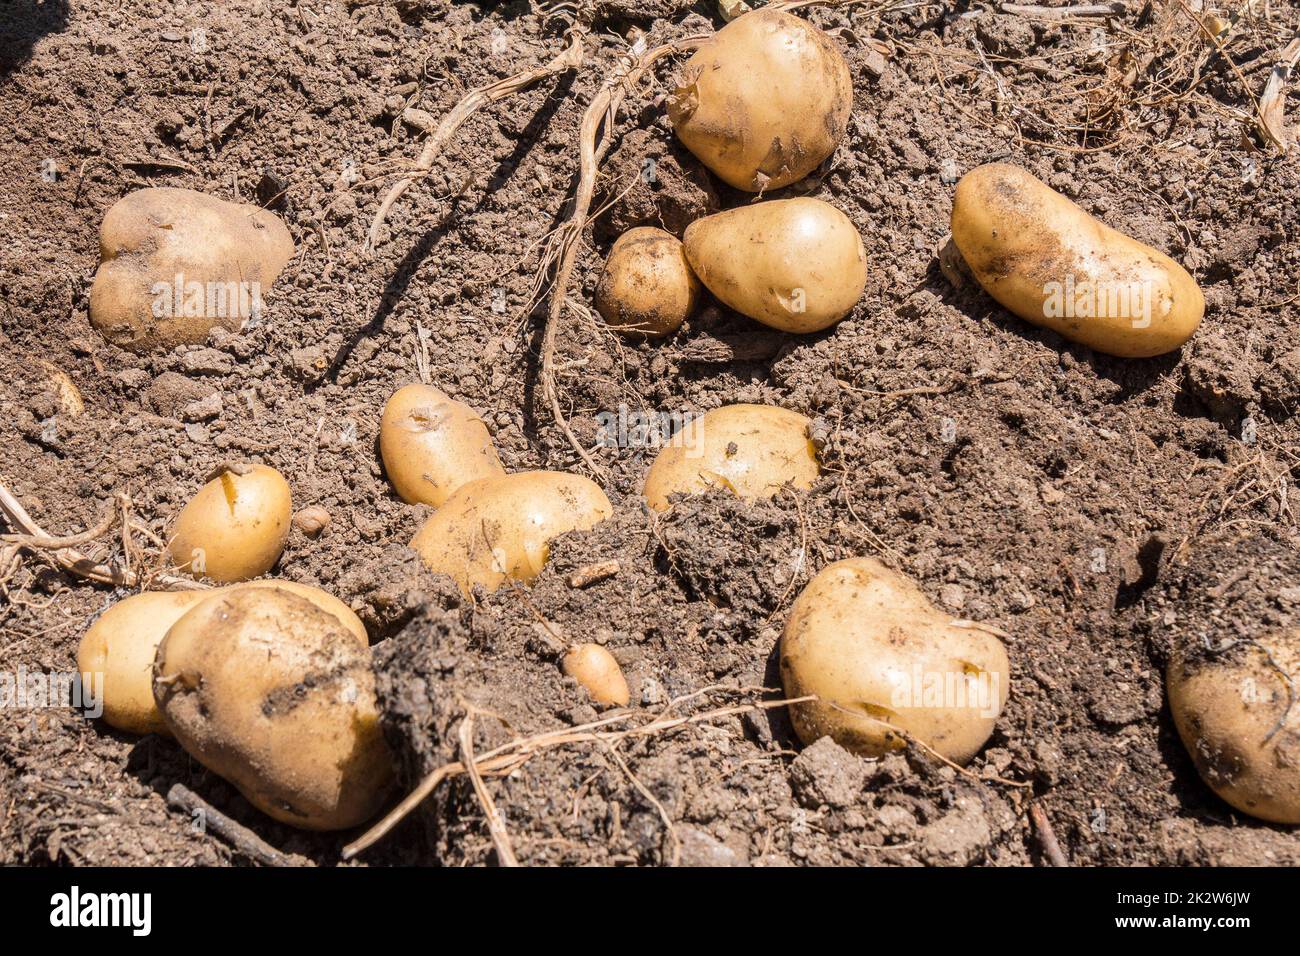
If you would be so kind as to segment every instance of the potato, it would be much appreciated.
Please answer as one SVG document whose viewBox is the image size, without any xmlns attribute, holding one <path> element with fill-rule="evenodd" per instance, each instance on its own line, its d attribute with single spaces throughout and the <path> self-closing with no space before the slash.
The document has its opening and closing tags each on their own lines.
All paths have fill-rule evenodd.
<svg viewBox="0 0 1300 956">
<path fill-rule="evenodd" d="M 294 254 L 294 244 L 286 227 L 274 214 L 252 205 L 232 203 L 187 189 L 149 188 L 136 191 L 119 200 L 106 214 L 100 232 L 101 263 L 92 286 L 89 311 L 91 324 L 112 344 L 137 352 L 205 342 L 214 326 L 236 331 L 262 308 L 262 297 Z"/>
<path fill-rule="evenodd" d="M 468 405 L 455 400 L 430 385 L 412 384 L 398 389 L 386 402 L 380 425 L 380 451 L 389 480 L 403 501 L 441 506 L 456 489 L 473 480 L 505 474 L 495 447 L 484 423 Z"/>
<path fill-rule="evenodd" d="M 588 643 L 572 647 L 563 658 L 562 667 L 565 674 L 575 679 L 598 704 L 625 706 L 629 703 L 629 688 L 619 664 L 607 649 L 597 644 Z"/>
<path fill-rule="evenodd" d="M 410 544 L 432 571 L 449 575 L 468 597 L 477 584 L 490 594 L 509 579 L 530 582 L 540 573 L 548 558 L 550 540 L 569 531 L 588 529 L 612 514 L 612 508 L 603 491 L 593 482 L 581 476 L 557 472 L 535 471 L 477 480 L 461 487 L 423 525 Z"/>
<path fill-rule="evenodd" d="M 1103 353 L 1126 358 L 1154 357 L 1178 348 L 1196 331 L 1204 312 L 1204 297 L 1192 277 L 1168 256 L 1105 225 L 1023 169 L 996 162 L 976 168 L 964 176 L 956 187 L 951 219 L 952 237 L 971 271 L 984 290 L 1015 315 Z"/>
<path fill-rule="evenodd" d="M 168 592 L 144 592 L 130 596 L 116 603 L 96 619 L 81 639 L 77 654 L 78 673 L 90 676 L 89 688 L 102 697 L 104 721 L 113 727 L 132 734 L 169 733 L 155 704 L 152 691 L 152 668 L 157 647 L 173 623 L 212 593 L 206 590 Z"/>
<path fill-rule="evenodd" d="M 73 418 L 80 416 L 84 411 L 84 401 L 79 390 L 68 374 L 52 363 L 38 358 L 37 364 L 41 370 L 48 390 L 53 396 L 58 413 Z"/>
<path fill-rule="evenodd" d="M 339 599 L 318 588 L 289 581 L 264 579 L 226 588 L 168 592 L 142 592 L 119 601 L 98 617 L 79 642 L 78 673 L 103 676 L 95 687 L 103 701 L 103 719 L 113 727 L 134 734 L 169 733 L 154 701 L 152 690 L 152 668 L 158 646 L 172 624 L 202 600 L 240 588 L 277 588 L 305 598 L 334 617 L 366 647 L 369 639 L 361 620 Z"/>
<path fill-rule="evenodd" d="M 1183 653 L 1172 656 L 1167 669 L 1167 692 L 1174 723 L 1203 780 L 1227 803 L 1247 814 L 1271 822 L 1300 825 L 1300 706 L 1292 701 L 1283 672 L 1294 685 L 1300 682 L 1300 629 L 1293 628 L 1262 637 L 1253 645 L 1240 645 L 1223 656 L 1191 662 Z"/>
<path fill-rule="evenodd" d="M 986 742 L 1008 697 L 1009 665 L 1004 645 L 988 631 L 953 625 L 949 616 L 935 609 L 912 581 L 869 557 L 836 561 L 814 577 L 793 604 L 781 639 L 780 668 L 787 698 L 815 695 L 820 699 L 792 705 L 790 711 L 796 734 L 808 745 L 826 734 L 850 751 L 876 757 L 907 745 L 902 730 L 956 763 L 966 764 Z"/>
<path fill-rule="evenodd" d="M 277 820 L 311 830 L 343 829 L 364 822 L 379 809 L 393 783 L 392 759 L 381 735 L 369 652 L 337 619 L 301 596 L 280 588 L 243 587 L 228 589 L 198 604 L 173 624 L 157 651 L 152 682 L 155 700 L 171 733 L 195 759 L 236 786 L 253 805 Z"/>
<path fill-rule="evenodd" d="M 852 104 L 852 82 L 848 67 L 832 40 L 820 30 L 790 13 L 758 9 L 727 24 L 689 58 L 683 68 L 683 79 L 667 102 L 669 115 L 679 139 L 711 170 L 732 187 L 753 192 L 779 188 L 805 177 L 830 156 L 846 132 Z"/>
<path fill-rule="evenodd" d="M 729 307 L 772 328 L 795 333 L 810 333 L 829 327 L 849 313 L 860 298 L 866 283 L 866 256 L 859 233 L 844 213 L 827 203 L 810 197 L 758 203 L 717 213 L 690 224 L 684 236 L 685 253 L 691 268 L 712 294 Z"/>
<path fill-rule="evenodd" d="M 288 536 L 292 509 L 290 489 L 282 475 L 274 469 L 263 465 L 241 466 L 226 469 L 202 487 L 177 518 L 169 548 L 171 558 L 178 568 L 197 578 L 207 577 L 219 583 L 240 581 L 266 574 L 278 560 Z"/>
<path fill-rule="evenodd" d="M 643 491 L 649 506 L 660 511 L 669 509 L 669 496 L 675 493 L 694 494 L 721 486 L 746 499 L 773 497 L 786 483 L 797 489 L 809 489 L 821 473 L 815 447 L 808 435 L 809 420 L 801 414 L 774 406 L 747 404 L 734 404 L 715 409 L 683 426 L 659 453 L 646 475 Z"/>
<path fill-rule="evenodd" d="M 701 287 L 685 258 L 681 241 L 662 229 L 640 226 L 625 232 L 613 245 L 595 292 L 596 308 L 608 324 L 617 331 L 627 334 L 639 334 L 652 338 L 666 337 L 677 330 L 695 309 Z"/>
</svg>

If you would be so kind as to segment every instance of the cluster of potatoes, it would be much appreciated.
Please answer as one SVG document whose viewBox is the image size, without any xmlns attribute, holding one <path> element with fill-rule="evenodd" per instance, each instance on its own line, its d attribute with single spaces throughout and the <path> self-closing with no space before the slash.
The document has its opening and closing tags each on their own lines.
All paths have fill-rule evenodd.
<svg viewBox="0 0 1300 956">
<path fill-rule="evenodd" d="M 286 543 L 293 508 L 288 483 L 275 469 L 256 465 L 225 468 L 202 487 L 177 518 L 168 549 L 177 568 L 222 586 L 212 590 L 136 594 L 99 617 L 81 642 L 79 667 L 105 675 L 105 720 L 126 732 L 169 734 L 267 814 L 294 825 L 322 830 L 356 825 L 377 811 L 393 785 L 392 761 L 379 732 L 366 631 L 349 607 L 321 590 L 269 577 Z M 781 640 L 780 669 L 796 733 L 807 744 L 827 734 L 858 755 L 879 756 L 915 740 L 950 762 L 966 763 L 985 745 L 1009 697 L 1010 669 L 1006 649 L 992 632 L 942 614 L 910 579 L 871 558 L 855 557 L 822 568 L 793 603 Z M 980 285 L 1009 311 L 1104 352 L 1129 358 L 1161 354 L 1182 345 L 1200 322 L 1205 302 L 1190 275 L 1166 256 L 1104 225 L 1027 173 L 1006 164 L 973 169 L 958 185 L 952 213 L 953 242 Z M 629 335 L 664 337 L 679 329 L 707 292 L 742 315 L 789 333 L 827 329 L 853 309 L 866 285 L 866 259 L 861 236 L 844 213 L 817 198 L 759 200 L 689 224 L 681 240 L 658 228 L 633 228 L 614 243 L 595 292 L 597 309 L 611 327 Z M 434 509 L 410 543 L 428 567 L 451 578 L 467 597 L 529 583 L 541 573 L 555 537 L 594 527 L 614 510 L 602 489 L 584 477 L 555 471 L 506 472 L 484 423 L 471 408 L 430 385 L 413 383 L 392 393 L 382 413 L 379 447 L 387 478 L 400 499 Z M 759 10 L 734 19 L 691 57 L 667 109 L 678 137 L 715 175 L 734 188 L 759 194 L 795 183 L 828 159 L 846 132 L 853 94 L 849 70 L 834 43 L 818 29 L 783 11 Z M 131 349 L 200 341 L 209 330 L 185 319 L 141 317 L 141 276 L 180 269 L 261 276 L 268 284 L 293 254 L 282 224 L 213 202 L 150 195 L 106 218 L 91 319 L 111 340 Z M 648 507 L 663 512 L 680 496 L 720 489 L 749 501 L 813 487 L 822 471 L 806 417 L 778 407 L 741 404 L 716 408 L 690 423 L 662 447 L 641 486 Z M 1189 748 L 1219 756 L 1200 763 L 1234 770 L 1208 780 L 1233 804 L 1266 819 L 1300 822 L 1300 761 L 1279 748 L 1246 753 L 1230 743 L 1243 720 L 1262 730 L 1263 709 L 1240 715 L 1224 690 L 1175 661 L 1168 680 L 1176 719 Z M 1093 286 L 1137 283 L 1150 291 L 1150 321 L 1051 314 L 1045 288 L 1064 275 Z M 626 706 L 630 692 L 616 660 L 599 644 L 574 644 L 562 655 L 561 667 L 603 705 Z M 222 233 L 222 218 L 240 218 L 237 241 L 204 250 L 194 230 Z M 1278 650 L 1272 659 L 1291 669 L 1297 660 Z"/>
</svg>

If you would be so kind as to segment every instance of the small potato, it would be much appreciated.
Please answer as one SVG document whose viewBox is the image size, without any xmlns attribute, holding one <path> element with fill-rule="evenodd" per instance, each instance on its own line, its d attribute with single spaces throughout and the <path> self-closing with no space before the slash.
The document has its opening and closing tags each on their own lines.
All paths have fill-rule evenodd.
<svg viewBox="0 0 1300 956">
<path fill-rule="evenodd" d="M 214 326 L 237 331 L 262 309 L 262 297 L 294 254 L 293 240 L 280 218 L 256 206 L 232 203 L 187 189 L 149 188 L 136 191 L 119 200 L 106 214 L 100 232 L 101 262 L 90 293 L 90 323 L 112 344 L 136 352 L 169 349 L 182 344 L 203 343 Z"/>
<path fill-rule="evenodd" d="M 210 590 L 167 592 L 145 592 L 128 597 L 116 603 L 95 620 L 82 638 L 77 653 L 77 667 L 88 690 L 96 693 L 103 703 L 103 719 L 112 727 L 132 734 L 169 733 L 155 704 L 152 691 L 152 668 L 157 647 L 173 623 L 199 603 L 211 596 Z"/>
<path fill-rule="evenodd" d="M 80 416 L 84 411 L 84 401 L 79 390 L 68 374 L 49 361 L 37 359 L 37 363 L 41 370 L 48 390 L 53 396 L 57 410 L 62 415 L 73 418 Z"/>
<path fill-rule="evenodd" d="M 410 544 L 432 571 L 449 575 L 468 597 L 477 584 L 490 594 L 509 579 L 530 582 L 540 573 L 549 556 L 549 541 L 570 531 L 589 529 L 612 514 L 612 507 L 601 488 L 585 477 L 559 472 L 535 471 L 477 480 L 461 487 L 423 525 Z"/>
<path fill-rule="evenodd" d="M 862 295 L 867 276 L 865 251 L 858 230 L 839 209 L 813 197 L 764 202 L 720 212 L 690 224 L 684 236 L 685 255 L 695 273 L 712 294 L 729 307 L 772 328 L 794 333 L 809 333 L 828 328 L 849 313 Z"/>
<path fill-rule="evenodd" d="M 677 330 L 695 309 L 701 287 L 685 258 L 681 241 L 663 230 L 651 227 L 639 227 L 627 231 L 614 243 L 595 292 L 596 308 L 608 324 L 618 332 L 656 338 L 668 336 Z"/>
<path fill-rule="evenodd" d="M 742 15 L 721 29 L 689 58 L 682 69 L 682 81 L 668 101 L 669 116 L 680 140 L 711 170 L 732 187 L 753 192 L 779 188 L 807 176 L 832 154 L 846 132 L 852 105 L 851 73 L 835 44 L 825 33 L 798 17 L 782 11 L 760 10 Z"/>
<path fill-rule="evenodd" d="M 565 674 L 575 679 L 598 704 L 626 706 L 630 698 L 628 685 L 619 664 L 607 649 L 597 644 L 589 643 L 575 646 L 568 651 L 562 661 L 562 667 Z"/>
<path fill-rule="evenodd" d="M 282 553 L 289 532 L 292 509 L 290 489 L 283 476 L 272 468 L 260 464 L 226 469 L 202 487 L 181 512 L 175 523 L 169 553 L 175 566 L 197 578 L 207 577 L 218 582 L 235 582 L 259 576 L 269 572 Z"/>
<path fill-rule="evenodd" d="M 772 497 L 785 485 L 807 490 L 821 473 L 814 445 L 808 435 L 809 420 L 801 414 L 774 406 L 735 403 L 711 411 L 685 425 L 658 454 L 646 475 L 643 492 L 649 506 L 660 511 L 669 509 L 669 496 L 675 493 L 696 494 L 715 487 L 724 487 L 744 499 Z"/>
<path fill-rule="evenodd" d="M 158 649 L 153 672 L 153 696 L 170 731 L 192 757 L 236 786 L 254 806 L 281 822 L 312 830 L 344 829 L 362 823 L 379 809 L 393 783 L 392 760 L 381 734 L 369 651 L 335 618 L 306 599 L 281 588 L 241 587 L 226 590 L 200 603 L 174 623 Z"/>
<path fill-rule="evenodd" d="M 1294 628 L 1260 638 L 1255 645 L 1241 645 L 1221 657 L 1191 661 L 1185 655 L 1174 654 L 1167 668 L 1167 693 L 1175 725 L 1202 778 L 1223 800 L 1248 815 L 1275 823 L 1300 824 L 1300 706 L 1296 706 L 1287 685 L 1300 683 L 1300 630 Z"/>
<path fill-rule="evenodd" d="M 1197 330 L 1204 312 L 1204 297 L 1192 277 L 1168 256 L 1104 224 L 1021 168 L 996 162 L 976 168 L 964 176 L 956 187 L 951 219 L 952 238 L 977 281 L 998 302 L 1020 318 L 1104 353 L 1127 358 L 1155 357 L 1178 348 Z"/>
<path fill-rule="evenodd" d="M 461 486 L 477 479 L 502 476 L 505 472 L 485 424 L 469 406 L 453 399 L 433 386 L 413 384 L 398 389 L 386 403 L 380 425 L 380 451 L 389 480 L 401 498 L 408 503 L 424 503 L 438 508 Z"/>
<path fill-rule="evenodd" d="M 793 604 L 781 641 L 780 668 L 787 698 L 815 695 L 820 699 L 790 706 L 794 728 L 805 745 L 827 735 L 850 751 L 877 757 L 906 745 L 905 731 L 953 762 L 967 763 L 987 741 L 1008 697 L 1009 665 L 1004 645 L 989 632 L 953 625 L 949 616 L 935 609 L 912 581 L 871 558 L 851 558 L 831 564 L 814 577 Z"/>
<path fill-rule="evenodd" d="M 157 648 L 173 623 L 199 603 L 215 595 L 242 588 L 277 588 L 305 598 L 334 617 L 366 647 L 369 639 L 361 620 L 339 599 L 318 588 L 289 581 L 264 579 L 219 589 L 167 592 L 145 592 L 127 597 L 110 608 L 93 623 L 80 642 L 78 653 L 78 673 L 91 676 L 92 688 L 103 701 L 103 718 L 112 727 L 134 734 L 169 733 L 154 701 L 152 690 L 152 670 Z"/>
</svg>

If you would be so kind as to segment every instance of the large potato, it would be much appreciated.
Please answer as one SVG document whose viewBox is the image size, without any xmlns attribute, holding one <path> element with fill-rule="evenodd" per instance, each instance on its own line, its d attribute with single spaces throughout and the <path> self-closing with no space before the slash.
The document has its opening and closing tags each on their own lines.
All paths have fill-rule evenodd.
<svg viewBox="0 0 1300 956">
<path fill-rule="evenodd" d="M 1300 683 L 1300 629 L 1290 629 L 1264 637 L 1252 644 L 1242 644 L 1220 657 L 1193 661 L 1178 653 L 1170 661 L 1167 673 L 1167 693 L 1175 725 L 1203 780 L 1228 803 L 1251 816 L 1277 823 L 1300 824 L 1300 708 L 1289 689 Z"/>
<path fill-rule="evenodd" d="M 725 211 L 697 220 L 687 228 L 684 238 L 685 254 L 694 272 L 714 296 L 738 312 L 779 330 L 797 333 L 815 332 L 834 324 L 850 312 L 861 296 L 866 282 L 866 258 L 860 235 L 846 215 L 826 202 L 807 197 L 758 203 Z"/>
<path fill-rule="evenodd" d="M 486 426 L 471 408 L 429 385 L 413 384 L 398 389 L 386 402 L 380 425 L 380 452 L 388 478 L 401 498 L 408 503 L 425 503 L 438 508 L 458 488 L 473 480 L 504 475 L 504 469 Z"/>
<path fill-rule="evenodd" d="M 978 629 L 954 626 L 948 616 L 935 609 L 913 582 L 872 558 L 852 558 L 831 564 L 813 578 L 792 606 L 781 641 L 780 668 L 787 698 L 815 695 L 819 699 L 790 706 L 793 727 L 804 744 L 828 735 L 850 751 L 877 757 L 907 745 L 901 729 L 956 763 L 968 762 L 989 738 L 1009 693 L 1009 667 L 1005 648 L 994 635 Z"/>
<path fill-rule="evenodd" d="M 490 593 L 510 579 L 530 583 L 541 571 L 549 557 L 549 541 L 569 531 L 588 529 L 612 514 L 612 508 L 602 489 L 587 478 L 567 473 L 536 471 L 478 480 L 460 488 L 425 522 L 410 544 L 432 571 L 449 575 L 468 596 L 477 584 Z"/>
<path fill-rule="evenodd" d="M 132 734 L 167 733 L 166 725 L 156 707 L 152 691 L 152 669 L 157 647 L 172 624 L 196 605 L 210 596 L 209 590 L 170 592 L 146 592 L 130 596 L 116 603 L 96 619 L 81 639 L 77 654 L 77 668 L 89 688 L 101 696 L 103 707 L 103 718 L 110 726 Z"/>
<path fill-rule="evenodd" d="M 303 597 L 333 616 L 366 647 L 369 639 L 361 620 L 339 599 L 318 588 L 289 581 L 264 579 L 222 589 L 139 593 L 119 601 L 97 618 L 81 639 L 77 654 L 78 673 L 89 676 L 94 691 L 103 699 L 103 719 L 113 727 L 133 734 L 168 733 L 152 693 L 152 669 L 158 646 L 173 623 L 199 603 L 215 595 L 241 588 L 278 588 Z"/>
<path fill-rule="evenodd" d="M 613 245 L 595 292 L 596 308 L 608 324 L 619 332 L 657 338 L 669 335 L 678 329 L 694 310 L 699 297 L 700 285 L 685 257 L 681 241 L 664 230 L 651 227 L 638 227 L 625 232 Z"/>
<path fill-rule="evenodd" d="M 169 547 L 170 556 L 175 566 L 197 578 L 207 577 L 219 583 L 240 581 L 266 574 L 279 558 L 288 536 L 292 511 L 291 492 L 283 476 L 273 468 L 261 465 L 225 469 L 200 489 L 177 517 Z"/>
<path fill-rule="evenodd" d="M 127 195 L 108 210 L 100 230 L 101 263 L 92 286 L 89 311 L 91 324 L 112 344 L 137 352 L 205 342 L 212 327 L 220 326 L 235 332 L 262 307 L 261 299 L 295 252 L 291 235 L 277 216 L 256 206 L 232 203 L 184 188 L 146 188 Z"/>
<path fill-rule="evenodd" d="M 694 494 L 713 488 L 725 488 L 745 499 L 772 497 L 786 484 L 798 489 L 809 489 L 821 473 L 815 447 L 808 434 L 809 419 L 795 412 L 770 405 L 736 404 L 715 409 L 683 426 L 659 453 L 646 475 L 643 492 L 650 507 L 661 511 L 669 508 L 669 496 L 675 493 Z"/>
<path fill-rule="evenodd" d="M 200 603 L 174 623 L 158 649 L 153 676 L 154 698 L 171 733 L 195 759 L 236 786 L 253 805 L 279 821 L 312 830 L 342 829 L 362 823 L 379 809 L 393 782 L 391 758 L 381 734 L 369 650 L 334 617 L 304 598 L 280 588 L 231 588 Z"/>
<path fill-rule="evenodd" d="M 792 14 L 773 10 L 758 10 L 736 18 L 696 51 L 683 66 L 683 80 L 668 101 L 669 115 L 679 139 L 712 171 L 731 186 L 753 192 L 779 188 L 803 178 L 827 159 L 845 134 L 852 105 L 852 82 L 848 67 L 832 40 L 823 32 Z"/>
<path fill-rule="evenodd" d="M 957 184 L 951 219 L 952 239 L 978 282 L 996 301 L 1021 318 L 1104 353 L 1129 358 L 1156 356 L 1178 348 L 1196 331 L 1204 312 L 1204 297 L 1192 277 L 1168 256 L 1104 224 L 1021 168 L 996 162 L 973 169 Z"/>
</svg>

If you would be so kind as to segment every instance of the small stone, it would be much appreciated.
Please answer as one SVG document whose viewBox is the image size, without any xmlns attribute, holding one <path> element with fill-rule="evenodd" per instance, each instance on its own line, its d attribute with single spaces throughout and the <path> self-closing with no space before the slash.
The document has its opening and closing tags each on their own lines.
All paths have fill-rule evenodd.
<svg viewBox="0 0 1300 956">
<path fill-rule="evenodd" d="M 960 610 L 965 605 L 965 594 L 963 589 L 958 585 L 952 584 L 942 586 L 938 594 L 943 605 L 953 610 Z"/>
<path fill-rule="evenodd" d="M 214 393 L 201 399 L 189 403 L 182 407 L 180 414 L 183 421 L 188 422 L 197 422 L 210 420 L 219 416 L 223 408 L 223 401 L 220 393 Z"/>
<path fill-rule="evenodd" d="M 331 515 L 321 506 L 309 506 L 298 511 L 293 517 L 293 524 L 297 529 L 310 538 L 314 538 L 320 535 L 331 523 Z"/>
<path fill-rule="evenodd" d="M 642 683 L 641 700 L 643 705 L 651 706 L 663 703 L 667 700 L 667 694 L 662 684 L 653 677 L 646 677 Z"/>
</svg>

